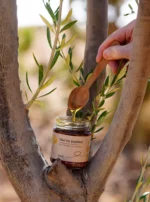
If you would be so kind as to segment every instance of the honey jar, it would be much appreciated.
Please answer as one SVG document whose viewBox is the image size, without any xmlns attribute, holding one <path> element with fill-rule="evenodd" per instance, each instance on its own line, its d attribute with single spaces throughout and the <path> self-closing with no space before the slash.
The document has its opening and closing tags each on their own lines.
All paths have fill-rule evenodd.
<svg viewBox="0 0 150 202">
<path fill-rule="evenodd" d="M 53 162 L 57 159 L 60 159 L 63 164 L 70 168 L 81 168 L 85 167 L 89 159 L 90 144 L 91 140 L 90 123 L 89 121 L 80 119 L 76 119 L 76 121 L 72 121 L 72 117 L 68 116 L 64 117 L 57 117 L 56 120 L 56 124 L 53 130 L 52 146 L 51 153 L 51 162 Z"/>
</svg>

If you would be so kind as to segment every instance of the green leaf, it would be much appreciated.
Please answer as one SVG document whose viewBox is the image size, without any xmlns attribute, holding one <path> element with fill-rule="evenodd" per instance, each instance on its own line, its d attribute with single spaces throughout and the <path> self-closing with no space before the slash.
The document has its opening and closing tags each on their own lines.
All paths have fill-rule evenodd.
<svg viewBox="0 0 150 202">
<path fill-rule="evenodd" d="M 98 129 L 94 132 L 96 133 L 102 130 L 104 127 L 102 127 Z"/>
<path fill-rule="evenodd" d="M 53 27 L 52 26 L 44 16 L 40 15 L 40 16 L 43 21 L 52 32 L 54 32 Z"/>
<path fill-rule="evenodd" d="M 54 14 L 53 11 L 48 3 L 47 2 L 45 6 L 52 19 L 54 24 L 56 25 L 56 19 Z"/>
<path fill-rule="evenodd" d="M 106 86 L 108 86 L 109 82 L 109 76 L 107 76 L 107 77 L 104 84 Z"/>
<path fill-rule="evenodd" d="M 112 87 L 115 82 L 116 82 L 117 76 L 116 74 L 112 80 L 111 85 Z"/>
<path fill-rule="evenodd" d="M 48 80 L 41 88 L 41 90 L 45 89 L 46 88 L 50 85 L 52 84 L 55 79 L 54 75 L 53 77 L 52 77 L 49 79 Z"/>
<path fill-rule="evenodd" d="M 56 52 L 51 65 L 50 69 L 52 69 L 56 62 L 60 54 L 60 51 L 58 51 Z"/>
<path fill-rule="evenodd" d="M 63 34 L 62 39 L 60 46 L 60 47 L 64 45 L 65 45 L 66 39 L 66 34 Z"/>
<path fill-rule="evenodd" d="M 54 14 L 55 14 L 56 21 L 58 21 L 59 13 L 59 7 L 60 9 L 59 5 L 55 12 Z"/>
<path fill-rule="evenodd" d="M 38 97 L 39 98 L 46 96 L 50 94 L 56 90 L 58 88 L 54 88 L 54 89 L 47 93 Z"/>
<path fill-rule="evenodd" d="M 36 56 L 35 56 L 33 52 L 33 57 L 35 62 L 38 67 L 40 67 L 40 65 L 37 60 Z"/>
<path fill-rule="evenodd" d="M 115 93 L 116 92 L 113 92 L 106 94 L 106 99 L 113 96 Z"/>
<path fill-rule="evenodd" d="M 35 62 L 39 69 L 38 78 L 38 83 L 40 86 L 41 81 L 43 78 L 43 73 L 44 75 L 43 69 L 43 65 L 40 65 L 37 60 L 36 56 L 33 54 L 33 57 Z"/>
<path fill-rule="evenodd" d="M 66 17 L 61 23 L 61 25 L 63 25 L 67 23 L 68 23 L 68 22 L 70 19 L 72 15 L 72 8 L 68 13 Z"/>
<path fill-rule="evenodd" d="M 99 105 L 98 108 L 102 107 L 104 105 L 105 101 L 106 100 L 102 100 Z"/>
<path fill-rule="evenodd" d="M 82 60 L 79 66 L 76 71 L 77 73 L 80 69 L 80 72 L 83 76 L 83 67 L 82 69 L 83 64 L 83 60 Z"/>
<path fill-rule="evenodd" d="M 103 117 L 107 117 L 105 116 L 110 112 L 105 111 L 104 112 L 103 111 L 99 117 L 98 116 L 98 121 L 100 121 L 100 119 L 105 118 Z"/>
<path fill-rule="evenodd" d="M 39 70 L 39 77 L 38 82 L 39 80 L 39 86 L 43 78 L 44 73 L 43 69 L 43 65 L 40 65 Z"/>
<path fill-rule="evenodd" d="M 60 31 L 60 33 L 66 30 L 74 25 L 77 21 L 76 19 L 75 21 L 73 21 L 64 26 Z"/>
<path fill-rule="evenodd" d="M 74 84 L 79 87 L 80 85 L 77 81 L 73 80 Z"/>
<path fill-rule="evenodd" d="M 123 78 L 125 77 L 127 71 L 127 67 L 123 67 L 117 76 L 117 81 L 118 81 Z"/>
<path fill-rule="evenodd" d="M 133 10 L 133 9 L 131 5 L 132 4 L 128 4 L 128 5 L 131 10 L 132 12 Z"/>
<path fill-rule="evenodd" d="M 144 193 L 140 196 L 140 200 L 146 198 L 146 196 L 150 194 L 150 192 L 146 192 Z"/>
<path fill-rule="evenodd" d="M 70 44 L 72 43 L 72 42 L 76 37 L 76 35 L 72 36 L 74 37 L 70 37 L 72 38 L 70 39 L 64 44 L 60 46 L 57 50 L 60 50 L 64 48 Z"/>
<path fill-rule="evenodd" d="M 26 72 L 26 81 L 28 88 L 30 91 L 31 92 L 32 92 L 31 88 L 29 84 L 28 76 L 28 72 Z"/>
<path fill-rule="evenodd" d="M 49 28 L 47 26 L 47 38 L 50 48 L 52 49 L 51 37 Z"/>
</svg>

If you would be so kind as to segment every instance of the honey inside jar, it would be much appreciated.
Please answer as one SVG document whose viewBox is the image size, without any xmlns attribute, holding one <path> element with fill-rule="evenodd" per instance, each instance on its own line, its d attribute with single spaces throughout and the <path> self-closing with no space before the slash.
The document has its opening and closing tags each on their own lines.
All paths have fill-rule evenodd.
<svg viewBox="0 0 150 202">
<path fill-rule="evenodd" d="M 81 168 L 85 167 L 89 159 L 90 144 L 91 140 L 90 123 L 89 121 L 75 118 L 77 120 L 73 121 L 71 116 L 68 117 L 57 117 L 56 122 L 56 124 L 53 130 L 52 148 L 51 151 L 51 160 L 53 163 L 56 159 L 60 159 L 63 164 L 70 168 Z"/>
</svg>

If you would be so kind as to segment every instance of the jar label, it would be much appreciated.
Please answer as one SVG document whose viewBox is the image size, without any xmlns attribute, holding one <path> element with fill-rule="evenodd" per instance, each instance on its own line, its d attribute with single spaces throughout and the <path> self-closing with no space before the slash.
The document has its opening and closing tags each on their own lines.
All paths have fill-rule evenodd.
<svg viewBox="0 0 150 202">
<path fill-rule="evenodd" d="M 73 136 L 65 135 L 57 133 L 54 133 L 53 136 L 52 144 L 51 157 L 55 159 L 60 159 L 63 161 L 79 163 L 87 162 L 88 161 L 90 148 L 91 136 Z"/>
</svg>

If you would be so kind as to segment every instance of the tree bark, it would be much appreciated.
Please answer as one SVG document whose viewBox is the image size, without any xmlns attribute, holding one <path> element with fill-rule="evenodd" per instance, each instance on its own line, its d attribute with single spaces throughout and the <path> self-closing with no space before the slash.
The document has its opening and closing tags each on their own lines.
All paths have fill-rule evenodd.
<svg viewBox="0 0 150 202">
<path fill-rule="evenodd" d="M 54 194 L 48 188 L 42 176 L 43 175 L 43 171 L 47 165 L 41 153 L 32 130 L 27 127 L 26 116 L 23 103 L 21 97 L 19 82 L 18 71 L 18 52 L 17 19 L 16 0 L 0 0 L 0 159 L 3 166 L 6 171 L 8 176 L 18 195 L 23 202 L 27 202 L 32 201 L 41 202 L 50 201 L 50 196 L 53 202 Z"/>
<path fill-rule="evenodd" d="M 150 30 L 150 5 L 148 0 L 144 0 L 140 1 L 140 7 L 135 29 L 134 34 L 134 45 L 130 65 L 122 95 L 121 100 L 109 130 L 100 148 L 84 170 L 68 170 L 65 166 L 61 164 L 59 160 L 49 167 L 41 153 L 34 134 L 31 128 L 27 124 L 26 114 L 19 90 L 18 63 L 17 59 L 18 55 L 17 21 L 16 12 L 16 0 L 0 0 L 0 121 L 0 159 L 3 166 L 21 201 L 28 202 L 96 202 L 104 190 L 106 181 L 120 153 L 130 138 L 143 100 L 148 78 L 150 74 L 150 40 L 149 36 Z M 90 57 L 87 51 L 85 57 Z M 90 3 L 97 1 L 89 1 Z M 98 6 L 102 4 L 94 4 Z M 89 51 L 93 50 L 89 47 Z"/>
<path fill-rule="evenodd" d="M 108 9 L 108 1 L 106 0 L 87 0 L 87 13 L 86 32 L 86 45 L 85 49 L 84 66 L 84 77 L 95 68 L 96 64 L 96 55 L 100 44 L 105 40 L 107 36 L 108 26 L 108 21 L 107 17 Z M 90 89 L 90 97 L 89 101 L 86 106 L 85 111 L 91 111 L 92 109 L 92 102 L 94 98 L 99 92 L 102 86 L 105 76 L 105 68 L 97 80 L 92 86 Z"/>
<path fill-rule="evenodd" d="M 89 164 L 88 169 L 87 187 L 88 193 L 90 197 L 89 201 L 95 201 L 99 198 L 99 193 L 102 193 L 105 187 L 105 184 L 112 169 L 121 152 L 131 137 L 133 129 L 139 113 L 142 104 L 146 89 L 148 80 L 150 73 L 150 36 L 149 38 L 150 30 L 150 5 L 148 0 L 141 0 L 139 6 L 139 10 L 134 32 L 133 37 L 133 48 L 128 72 L 125 84 L 123 90 L 120 102 L 116 112 L 109 130 L 101 146 L 98 151 Z"/>
</svg>

